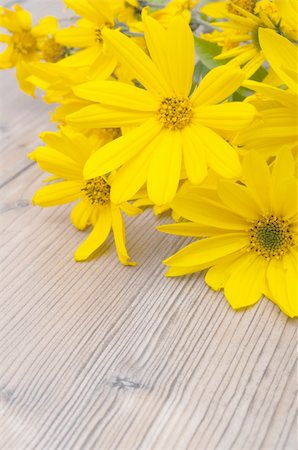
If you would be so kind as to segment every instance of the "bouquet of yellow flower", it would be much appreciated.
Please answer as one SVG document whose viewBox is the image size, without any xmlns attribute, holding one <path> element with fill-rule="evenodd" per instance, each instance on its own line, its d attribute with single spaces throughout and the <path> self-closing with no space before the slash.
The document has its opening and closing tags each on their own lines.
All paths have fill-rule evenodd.
<svg viewBox="0 0 298 450">
<path fill-rule="evenodd" d="M 126 251 L 125 216 L 141 214 L 145 208 L 151 207 L 155 214 L 170 213 L 173 222 L 158 227 L 160 232 L 193 237 L 195 241 L 163 261 L 169 267 L 166 276 L 179 276 L 205 270 L 205 281 L 214 290 L 222 289 L 230 305 L 236 309 L 254 305 L 263 294 L 290 317 L 298 316 L 297 281 L 297 119 L 298 4 L 296 0 L 172 0 L 168 1 L 116 0 L 64 0 L 65 5 L 73 10 L 75 16 L 72 25 L 61 29 L 55 17 L 46 17 L 33 27 L 30 13 L 17 4 L 12 10 L 0 7 L 1 42 L 8 45 L 0 56 L 0 69 L 15 68 L 19 87 L 33 97 L 37 88 L 43 90 L 43 100 L 56 106 L 51 118 L 57 123 L 57 131 L 41 133 L 43 144 L 27 155 L 44 171 L 50 174 L 45 185 L 34 194 L 33 204 L 46 207 L 75 202 L 71 214 L 71 222 L 79 231 L 90 227 L 90 233 L 73 254 L 76 261 L 86 260 L 103 244 L 112 231 L 119 261 L 126 265 L 135 265 Z"/>
</svg>

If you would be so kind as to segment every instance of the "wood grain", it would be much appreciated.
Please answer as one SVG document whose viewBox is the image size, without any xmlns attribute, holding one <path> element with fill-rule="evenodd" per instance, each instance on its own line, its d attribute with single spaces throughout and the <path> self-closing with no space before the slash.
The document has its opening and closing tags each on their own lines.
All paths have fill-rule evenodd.
<svg viewBox="0 0 298 450">
<path fill-rule="evenodd" d="M 198 449 L 297 450 L 297 350 L 296 321 L 287 319 L 272 303 L 264 299 L 254 308 L 241 312 L 230 309 L 221 293 L 212 292 L 205 285 L 200 274 L 177 279 L 165 279 L 161 260 L 182 246 L 183 239 L 158 233 L 154 227 L 168 219 L 156 219 L 150 211 L 128 222 L 128 245 L 130 253 L 140 264 L 135 268 L 123 267 L 117 262 L 112 242 L 108 242 L 98 257 L 86 263 L 75 263 L 71 255 L 86 234 L 75 230 L 69 225 L 69 207 L 42 209 L 31 206 L 31 198 L 43 178 L 36 166 L 26 159 L 26 153 L 38 144 L 37 133 L 48 128 L 48 106 L 19 93 L 12 72 L 1 73 L 1 164 L 2 190 L 0 212 L 1 236 L 0 373 L 0 448 L 4 450 L 39 449 L 108 449 L 146 450 L 151 449 Z M 33 12 L 53 13 L 61 4 L 58 0 L 43 2 L 33 1 L 21 2 Z"/>
</svg>

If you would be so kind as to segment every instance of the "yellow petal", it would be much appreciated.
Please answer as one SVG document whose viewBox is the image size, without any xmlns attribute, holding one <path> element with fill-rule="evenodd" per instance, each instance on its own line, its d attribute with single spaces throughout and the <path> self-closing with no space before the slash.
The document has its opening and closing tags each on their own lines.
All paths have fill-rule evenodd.
<svg viewBox="0 0 298 450">
<path fill-rule="evenodd" d="M 18 32 L 24 30 L 30 30 L 31 26 L 31 16 L 29 12 L 22 9 L 22 7 L 18 5 L 15 5 L 14 8 L 15 11 L 10 10 L 0 6 L 0 26 L 6 29 L 11 32 Z"/>
<path fill-rule="evenodd" d="M 88 75 L 91 79 L 102 79 L 104 80 L 110 77 L 115 69 L 117 65 L 117 60 L 115 56 L 105 51 L 103 51 L 98 55 L 91 66 L 89 70 Z"/>
<path fill-rule="evenodd" d="M 30 30 L 32 25 L 32 21 L 31 14 L 20 6 L 18 4 L 14 6 L 16 13 L 17 20 L 22 31 L 23 30 Z"/>
<path fill-rule="evenodd" d="M 242 249 L 231 254 L 223 256 L 215 261 L 215 266 L 210 268 L 205 276 L 205 281 L 212 289 L 217 290 L 221 289 L 224 285 L 234 266 L 236 266 L 238 259 L 247 251 Z M 170 267 L 167 272 L 165 276 L 179 276 L 189 274 L 203 270 L 206 268 L 206 264 L 200 264 L 202 265 L 183 267 Z"/>
<path fill-rule="evenodd" d="M 11 37 L 7 34 L 1 34 L 0 32 L 0 41 L 1 43 L 5 43 L 7 44 L 11 41 Z"/>
<path fill-rule="evenodd" d="M 120 206 L 121 210 L 127 215 L 129 216 L 133 216 L 138 215 L 143 213 L 143 210 L 132 204 L 128 202 L 123 202 Z"/>
<path fill-rule="evenodd" d="M 37 147 L 32 153 L 28 155 L 29 158 L 37 162 L 40 168 L 43 170 L 56 175 L 61 178 L 64 178 L 68 180 L 77 180 L 82 178 L 82 167 L 79 167 L 77 163 L 68 157 L 64 155 L 58 151 L 52 148 L 46 147 Z"/>
<path fill-rule="evenodd" d="M 228 10 L 226 1 L 218 1 L 216 2 L 209 3 L 205 5 L 203 5 L 200 9 L 200 11 L 209 16 L 212 18 L 216 18 L 218 19 L 226 17 Z"/>
<path fill-rule="evenodd" d="M 96 250 L 104 243 L 108 236 L 110 232 L 111 228 L 111 216 L 110 205 L 100 207 L 97 221 L 93 229 L 89 235 L 77 249 L 75 252 L 74 257 L 76 261 L 81 261 L 85 260 Z"/>
<path fill-rule="evenodd" d="M 170 266 L 181 267 L 200 265 L 207 267 L 214 264 L 218 259 L 235 252 L 247 246 L 248 244 L 248 238 L 247 234 L 239 233 L 230 233 L 200 240 L 190 244 L 169 258 L 164 261 L 165 264 Z"/>
<path fill-rule="evenodd" d="M 84 230 L 89 224 L 89 219 L 92 208 L 88 200 L 84 199 L 80 201 L 72 208 L 70 217 L 73 224 L 78 230 Z"/>
<path fill-rule="evenodd" d="M 171 204 L 172 209 L 181 216 L 189 220 L 199 224 L 214 227 L 221 229 L 223 228 L 227 230 L 247 230 L 247 224 L 245 220 L 220 204 L 200 196 L 188 193 L 183 194 L 178 194 Z"/>
<path fill-rule="evenodd" d="M 208 72 L 206 76 L 202 80 L 192 97 L 192 102 L 195 107 L 201 105 L 210 105 L 218 103 L 227 98 L 237 90 L 245 78 L 245 75 L 241 69 L 230 66 L 223 65 L 215 68 Z"/>
<path fill-rule="evenodd" d="M 147 189 L 149 198 L 153 201 L 155 205 L 163 205 L 172 201 L 177 190 L 179 182 L 181 170 L 182 149 L 181 146 L 181 133 L 178 131 L 171 131 L 165 130 L 160 135 L 158 142 L 156 144 L 155 152 L 153 153 L 149 167 L 148 174 Z"/>
<path fill-rule="evenodd" d="M 95 149 L 95 144 L 91 143 L 90 139 L 83 135 L 79 133 L 66 129 L 62 127 L 60 132 L 44 132 L 39 135 L 40 137 L 47 146 L 57 150 L 60 154 L 64 155 L 72 160 L 77 162 L 77 166 L 81 168 L 81 172 L 84 164 L 86 160 Z"/>
<path fill-rule="evenodd" d="M 207 168 L 207 161 L 205 149 L 197 140 L 195 134 L 192 132 L 190 127 L 185 127 L 182 131 L 182 142 L 183 156 L 184 164 L 187 176 L 190 182 L 194 184 L 200 184 L 206 177 L 208 173 Z"/>
<path fill-rule="evenodd" d="M 50 16 L 48 16 L 41 19 L 36 26 L 33 27 L 31 31 L 32 35 L 37 36 L 35 37 L 42 36 L 53 35 L 56 33 L 58 26 L 58 21 L 56 17 Z"/>
<path fill-rule="evenodd" d="M 123 219 L 119 208 L 112 206 L 111 212 L 112 214 L 112 227 L 114 236 L 114 240 L 118 257 L 120 262 L 125 265 L 134 266 L 137 264 L 135 262 L 131 261 L 126 249 L 125 240 L 125 228 Z"/>
<path fill-rule="evenodd" d="M 82 84 L 73 88 L 74 93 L 79 97 L 95 102 L 99 102 L 111 106 L 127 110 L 146 111 L 157 111 L 159 104 L 155 98 L 147 91 L 143 89 L 117 81 L 105 81 L 97 80 Z"/>
<path fill-rule="evenodd" d="M 102 147 L 90 157 L 85 166 L 84 172 L 85 178 L 93 178 L 97 176 L 106 174 L 119 167 L 123 164 L 128 161 L 138 153 L 159 133 L 161 126 L 155 119 L 147 121 L 142 125 L 126 134 Z"/>
<path fill-rule="evenodd" d="M 146 9 L 143 9 L 142 14 L 144 29 L 144 35 L 149 53 L 152 60 L 163 76 L 165 80 L 169 83 L 170 82 L 169 73 L 169 64 L 167 56 L 167 48 L 166 31 L 159 22 L 148 15 Z"/>
<path fill-rule="evenodd" d="M 233 272 L 227 281 L 224 287 L 224 293 L 231 306 L 235 309 L 237 309 L 253 305 L 259 300 L 262 295 L 262 285 L 263 287 L 266 271 L 267 261 L 263 258 L 255 254 L 249 253 L 245 253 L 238 261 L 237 268 L 234 268 Z"/>
<path fill-rule="evenodd" d="M 256 50 L 252 44 L 245 44 L 241 46 L 237 46 L 224 52 L 222 52 L 214 57 L 215 60 L 219 60 L 233 58 L 246 54 L 249 52 L 253 51 L 253 54 L 256 54 Z M 246 57 L 245 60 L 247 59 Z"/>
<path fill-rule="evenodd" d="M 290 306 L 290 317 L 298 317 L 298 288 L 297 281 L 298 277 L 297 268 L 297 263 L 298 259 L 297 248 L 291 250 L 288 255 L 285 255 L 284 260 L 284 266 L 286 274 L 286 280 L 287 294 Z"/>
<path fill-rule="evenodd" d="M 235 131 L 240 130 L 252 122 L 252 121 L 256 116 L 256 111 L 253 105 L 241 102 L 233 102 L 217 105 L 212 105 L 196 107 L 194 110 L 192 121 L 194 124 L 201 125 L 219 130 L 228 130 Z"/>
<path fill-rule="evenodd" d="M 232 60 L 227 63 L 228 64 L 232 66 L 238 66 L 238 67 L 243 64 L 244 64 L 252 58 L 257 54 L 258 54 L 258 50 L 249 44 L 244 44 L 244 45 L 233 48 L 230 50 L 223 52 L 213 58 L 217 61 L 218 59 L 219 61 L 224 60 L 231 58 L 233 58 Z"/>
<path fill-rule="evenodd" d="M 189 26 L 183 17 L 177 15 L 171 22 L 166 32 L 167 51 L 166 55 L 168 62 L 169 73 L 166 79 L 170 81 L 176 95 L 186 97 L 188 96 L 192 85 L 192 81 L 195 63 L 195 57 L 194 40 L 192 32 Z"/>
<path fill-rule="evenodd" d="M 79 50 L 73 54 L 65 58 L 54 64 L 54 68 L 57 70 L 60 68 L 67 68 L 69 73 L 71 68 L 80 68 L 89 67 L 94 64 L 97 59 L 103 55 L 103 52 L 95 45 L 90 47 L 82 50 Z M 72 72 L 72 76 L 75 76 L 79 73 L 76 71 Z M 80 78 L 77 83 L 82 81 Z"/>
<path fill-rule="evenodd" d="M 205 151 L 205 153 L 208 165 L 217 173 L 222 176 L 228 178 L 235 178 L 239 176 L 242 170 L 236 150 L 220 136 L 212 130 L 201 126 L 191 126 L 190 130 L 193 136 L 193 139 L 198 147 Z"/>
<path fill-rule="evenodd" d="M 93 105 L 87 106 L 74 113 L 67 116 L 66 121 L 77 128 L 83 129 L 98 128 L 117 128 L 127 126 L 134 126 L 139 125 L 154 115 L 152 112 L 130 110 L 128 109 L 122 109 L 111 106 L 107 106 L 98 104 Z"/>
<path fill-rule="evenodd" d="M 270 184 L 271 186 L 270 173 L 269 168 L 265 161 L 260 155 L 253 151 L 251 151 L 243 158 L 243 175 L 247 186 L 263 213 L 269 212 L 270 208 Z"/>
<path fill-rule="evenodd" d="M 81 197 L 83 192 L 81 190 L 82 186 L 82 182 L 76 181 L 64 181 L 45 186 L 43 187 L 36 192 L 32 200 L 33 204 L 44 207 L 59 205 L 71 202 Z"/>
<path fill-rule="evenodd" d="M 268 265 L 267 278 L 269 289 L 271 294 L 270 299 L 279 306 L 282 311 L 290 317 L 295 317 L 297 314 L 297 298 L 295 294 L 297 293 L 297 274 L 293 263 L 289 265 L 289 261 L 286 269 L 285 269 L 283 260 L 272 259 Z"/>
<path fill-rule="evenodd" d="M 277 188 L 272 191 L 271 204 L 275 214 L 279 215 L 285 219 L 291 219 L 297 216 L 297 200 L 298 189 L 297 178 L 293 177 L 280 183 Z"/>
<path fill-rule="evenodd" d="M 265 59 L 262 52 L 255 54 L 246 64 L 242 66 L 242 69 L 245 74 L 246 78 L 250 78 L 262 65 L 265 61 Z"/>
<path fill-rule="evenodd" d="M 14 48 L 12 44 L 9 44 L 5 50 L 0 54 L 0 69 L 7 69 L 13 67 L 15 63 L 14 56 Z"/>
<path fill-rule="evenodd" d="M 208 271 L 205 276 L 205 282 L 213 289 L 217 291 L 223 288 L 234 270 L 237 269 L 238 262 L 246 251 L 241 250 L 228 256 L 224 257 L 222 262 L 218 262 L 212 267 Z"/>
<path fill-rule="evenodd" d="M 102 33 L 106 41 L 111 47 L 115 53 L 120 63 L 129 70 L 133 74 L 135 74 L 135 78 L 151 92 L 159 97 L 170 96 L 171 92 L 163 76 L 149 57 L 128 37 L 118 31 L 106 29 L 104 29 Z"/>
<path fill-rule="evenodd" d="M 203 264 L 204 265 L 199 265 L 183 267 L 171 267 L 167 270 L 166 275 L 166 277 L 175 277 L 190 274 L 197 272 L 199 272 L 205 269 L 205 265 Z"/>
<path fill-rule="evenodd" d="M 97 50 L 98 55 L 101 51 L 101 47 L 99 45 L 95 46 L 95 32 L 93 29 L 74 26 L 59 30 L 55 35 L 55 40 L 59 43 L 66 46 L 78 48 L 83 48 L 90 47 Z M 80 56 L 80 53 L 77 55 Z"/>
<path fill-rule="evenodd" d="M 298 62 L 298 54 L 297 47 L 286 38 L 280 35 L 274 31 L 269 29 L 259 28 L 259 42 L 266 58 L 272 68 L 281 80 L 288 85 L 291 90 L 297 93 L 297 78 L 296 74 Z M 288 68 L 295 70 L 295 77 L 290 76 L 288 72 L 283 69 Z"/>
<path fill-rule="evenodd" d="M 290 138 L 294 141 L 297 137 L 297 117 L 295 117 L 294 111 L 290 108 L 285 108 L 280 107 L 276 108 L 272 108 L 262 111 L 262 118 L 254 122 L 245 129 L 240 132 L 239 143 L 241 139 L 245 139 L 245 143 L 256 142 L 259 138 L 270 140 L 276 138 L 280 138 L 283 140 L 286 138 Z"/>
<path fill-rule="evenodd" d="M 16 77 L 18 81 L 20 87 L 25 93 L 29 95 L 34 96 L 35 88 L 36 87 L 27 80 L 30 74 L 28 67 L 23 61 L 19 60 L 16 65 Z"/>
<path fill-rule="evenodd" d="M 248 88 L 255 91 L 265 96 L 273 99 L 285 106 L 287 108 L 291 106 L 295 107 L 297 101 L 296 96 L 291 91 L 282 89 L 262 83 L 251 80 L 247 80 L 242 85 Z"/>
<path fill-rule="evenodd" d="M 285 149 L 279 153 L 274 163 L 272 171 L 272 182 L 273 186 L 278 186 L 279 183 L 284 181 L 295 176 L 295 161 L 292 153 L 289 149 Z"/>
<path fill-rule="evenodd" d="M 154 151 L 160 141 L 159 135 L 149 142 L 143 150 L 142 150 L 130 160 L 123 165 L 117 172 L 112 184 L 111 193 L 111 199 L 114 204 L 119 204 L 133 198 L 133 197 L 145 183 L 148 175 L 148 170 L 151 158 Z"/>
<path fill-rule="evenodd" d="M 260 211 L 254 199 L 251 195 L 247 187 L 234 182 L 231 182 L 227 180 L 219 180 L 218 189 L 217 191 L 219 196 L 223 202 L 226 206 L 228 208 L 235 213 L 249 220 L 257 220 L 260 215 Z"/>
<path fill-rule="evenodd" d="M 182 222 L 184 223 L 179 223 L 162 225 L 157 227 L 158 230 L 165 233 L 177 235 L 182 236 L 205 237 L 222 234 L 226 232 L 226 230 L 222 228 L 218 228 L 207 225 L 203 225 L 195 223 L 187 222 Z"/>
<path fill-rule="evenodd" d="M 296 0 L 287 0 L 286 2 L 283 0 L 275 0 L 274 4 L 275 3 L 277 7 L 280 17 L 282 17 L 282 28 L 285 27 L 287 35 L 288 31 L 290 34 L 289 38 L 296 38 L 295 40 L 297 41 L 297 23 L 298 9 L 298 5 Z"/>
<path fill-rule="evenodd" d="M 106 22 L 113 24 L 113 15 L 111 9 L 107 0 L 100 0 L 100 2 L 97 0 L 64 0 L 64 2 L 67 6 L 75 11 L 78 15 L 87 19 L 91 22 L 95 23 L 99 25 L 103 25 Z"/>
</svg>

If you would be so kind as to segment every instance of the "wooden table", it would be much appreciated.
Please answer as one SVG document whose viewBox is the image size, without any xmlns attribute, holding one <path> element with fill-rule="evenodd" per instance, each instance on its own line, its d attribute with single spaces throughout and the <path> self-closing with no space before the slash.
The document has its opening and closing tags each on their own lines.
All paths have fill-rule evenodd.
<svg viewBox="0 0 298 450">
<path fill-rule="evenodd" d="M 13 72 L 1 72 L 1 220 L 2 242 L 1 252 L 0 361 L 0 450 L 39 449 L 130 449 L 250 449 L 297 449 L 297 436 L 295 391 L 297 387 L 296 321 L 287 319 L 274 305 L 265 299 L 252 309 L 237 313 L 229 307 L 222 294 L 209 291 L 199 274 L 178 279 L 166 279 L 160 260 L 182 246 L 183 239 L 156 232 L 155 226 L 165 220 L 155 218 L 150 210 L 128 222 L 128 245 L 130 253 L 140 263 L 135 269 L 118 264 L 112 244 L 105 245 L 101 257 L 86 263 L 75 263 L 72 254 L 86 234 L 73 229 L 69 220 L 69 207 L 43 209 L 31 206 L 31 197 L 45 177 L 25 155 L 39 144 L 38 133 L 49 128 L 48 112 L 50 107 L 26 96 L 18 90 Z M 37 16 L 63 11 L 60 1 L 32 1 L 21 2 Z"/>
</svg>

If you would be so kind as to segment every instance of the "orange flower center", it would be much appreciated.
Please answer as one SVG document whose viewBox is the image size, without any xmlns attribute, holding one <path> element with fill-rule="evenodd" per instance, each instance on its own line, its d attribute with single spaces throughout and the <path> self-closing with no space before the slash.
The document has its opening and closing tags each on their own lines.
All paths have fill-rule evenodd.
<svg viewBox="0 0 298 450">
<path fill-rule="evenodd" d="M 100 205 L 102 206 L 106 204 L 110 201 L 110 186 L 104 178 L 99 176 L 86 181 L 84 187 L 81 189 L 87 197 L 92 204 Z"/>
<path fill-rule="evenodd" d="M 172 129 L 181 129 L 190 123 L 192 112 L 191 102 L 188 98 L 170 97 L 165 97 L 162 101 L 158 110 L 158 118 L 164 127 Z"/>
</svg>

